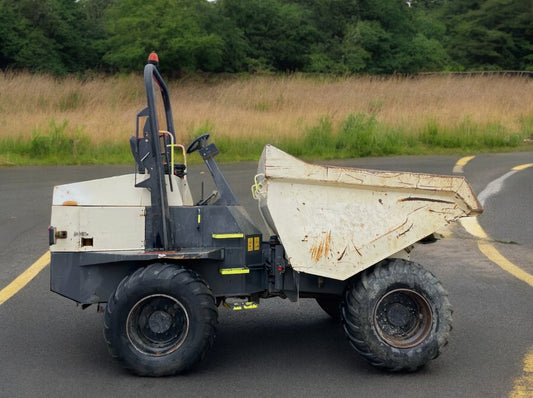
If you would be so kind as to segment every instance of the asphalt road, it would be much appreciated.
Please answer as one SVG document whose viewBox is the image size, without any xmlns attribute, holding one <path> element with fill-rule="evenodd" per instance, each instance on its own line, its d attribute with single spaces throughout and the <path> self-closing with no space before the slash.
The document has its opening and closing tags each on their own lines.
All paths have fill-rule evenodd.
<svg viewBox="0 0 533 398">
<path fill-rule="evenodd" d="M 220 311 L 217 339 L 206 360 L 187 373 L 176 377 L 156 379 L 135 377 L 124 371 L 109 355 L 102 336 L 103 317 L 92 308 L 83 311 L 68 300 L 49 291 L 49 272 L 47 267 L 23 289 L 0 306 L 0 397 L 141 397 L 145 396 L 246 397 L 250 396 L 317 397 L 333 396 L 338 397 L 507 397 L 523 371 L 523 358 L 533 346 L 533 288 L 504 271 L 480 253 L 476 240 L 457 223 L 451 230 L 453 236 L 418 249 L 413 258 L 432 270 L 445 284 L 454 308 L 454 327 L 450 343 L 443 355 L 418 372 L 410 374 L 389 374 L 372 368 L 350 348 L 341 329 L 312 300 L 303 300 L 298 304 L 278 299 L 264 300 L 258 309 L 244 312 Z M 52 187 L 57 184 L 128 173 L 132 167 L 85 167 L 33 167 L 0 169 L 0 289 L 7 285 L 47 250 L 47 227 L 49 223 Z M 533 167 L 510 175 L 499 192 L 485 200 L 486 211 L 479 219 L 485 231 L 497 241 L 492 243 L 510 260 L 533 275 L 533 213 L 529 209 L 533 195 Z M 476 156 L 463 170 L 477 193 L 517 165 L 533 162 L 533 152 Z M 358 167 L 419 171 L 450 174 L 458 157 L 407 157 L 329 162 Z M 237 196 L 258 224 L 260 220 L 249 192 L 256 166 L 251 162 L 222 167 Z M 200 167 L 193 167 L 189 176 L 195 198 L 199 196 L 201 180 L 205 180 L 205 192 L 210 192 L 209 177 Z"/>
</svg>

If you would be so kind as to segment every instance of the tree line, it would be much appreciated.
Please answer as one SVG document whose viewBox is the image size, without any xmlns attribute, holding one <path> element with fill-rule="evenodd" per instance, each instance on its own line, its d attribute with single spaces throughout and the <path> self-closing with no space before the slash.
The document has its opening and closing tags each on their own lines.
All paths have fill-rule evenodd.
<svg viewBox="0 0 533 398">
<path fill-rule="evenodd" d="M 0 69 L 19 69 L 60 75 L 90 71 L 117 72 L 140 70 L 149 52 L 156 50 L 161 58 L 161 71 L 174 75 L 200 70 L 207 72 L 284 72 L 392 74 L 431 71 L 509 70 L 533 70 L 533 2 L 529 0 L 186 0 L 0 0 Z"/>
</svg>

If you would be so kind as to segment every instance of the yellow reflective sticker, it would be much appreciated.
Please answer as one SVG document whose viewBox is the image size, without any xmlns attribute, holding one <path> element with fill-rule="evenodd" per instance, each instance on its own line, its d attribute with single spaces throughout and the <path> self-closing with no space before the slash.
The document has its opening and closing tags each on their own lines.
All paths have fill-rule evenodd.
<svg viewBox="0 0 533 398">
<path fill-rule="evenodd" d="M 212 234 L 212 238 L 215 239 L 224 239 L 243 238 L 244 236 L 244 234 L 240 233 L 230 233 L 228 234 Z"/>
<path fill-rule="evenodd" d="M 225 275 L 230 275 L 245 274 L 249 274 L 250 272 L 251 271 L 247 268 L 246 268 L 240 267 L 242 268 L 227 268 L 219 269 L 220 274 Z"/>
</svg>

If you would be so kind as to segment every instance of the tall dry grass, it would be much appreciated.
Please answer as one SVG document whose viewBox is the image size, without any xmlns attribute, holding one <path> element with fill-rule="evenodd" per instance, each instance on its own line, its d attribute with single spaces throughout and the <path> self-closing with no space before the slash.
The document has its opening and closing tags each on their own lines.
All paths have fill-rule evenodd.
<svg viewBox="0 0 533 398">
<path fill-rule="evenodd" d="M 419 134 L 430 122 L 451 130 L 467 120 L 476 125 L 498 125 L 513 133 L 523 127 L 523 120 L 533 120 L 533 79 L 496 76 L 432 76 L 412 78 L 388 77 L 363 77 L 325 78 L 294 75 L 290 76 L 259 76 L 219 79 L 215 81 L 169 81 L 176 128 L 179 137 L 186 142 L 200 127 L 208 125 L 215 137 L 267 139 L 272 137 L 285 138 L 298 138 L 321 118 L 328 117 L 333 124 L 341 123 L 348 115 L 362 113 L 374 115 L 379 122 L 411 134 Z M 0 77 L 0 139 L 8 137 L 31 137 L 32 133 L 46 127 L 52 119 L 59 123 L 68 121 L 68 130 L 82 129 L 94 142 L 109 141 L 118 143 L 134 133 L 136 113 L 146 104 L 142 77 L 135 75 L 111 77 L 98 77 L 82 80 L 72 77 L 58 79 L 48 76 L 23 73 L 2 73 Z"/>
</svg>

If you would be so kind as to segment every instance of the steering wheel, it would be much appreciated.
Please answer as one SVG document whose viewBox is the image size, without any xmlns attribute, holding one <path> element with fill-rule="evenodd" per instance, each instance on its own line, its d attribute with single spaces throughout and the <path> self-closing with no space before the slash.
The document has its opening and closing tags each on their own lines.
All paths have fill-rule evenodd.
<svg viewBox="0 0 533 398">
<path fill-rule="evenodd" d="M 201 149 L 205 147 L 208 139 L 209 139 L 210 135 L 211 134 L 207 133 L 200 136 L 199 136 L 192 141 L 189 145 L 186 150 L 187 153 L 191 153 L 197 150 Z"/>
</svg>

